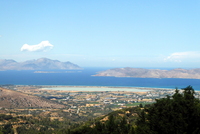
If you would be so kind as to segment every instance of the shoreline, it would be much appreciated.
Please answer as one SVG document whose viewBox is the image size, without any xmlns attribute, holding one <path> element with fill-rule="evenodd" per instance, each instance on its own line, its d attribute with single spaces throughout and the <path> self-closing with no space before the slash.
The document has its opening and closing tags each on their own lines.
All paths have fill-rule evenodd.
<svg viewBox="0 0 200 134">
<path fill-rule="evenodd" d="M 165 90 L 169 89 L 170 90 L 177 89 L 175 88 L 158 87 L 142 87 L 128 86 L 97 86 L 83 85 L 24 85 L 18 84 L 20 85 L 13 85 L 16 86 L 34 86 L 49 87 L 62 87 L 77 88 L 125 88 L 134 89 L 132 88 L 139 89 L 159 89 L 163 90 L 161 89 Z M 5 85 L 7 85 L 6 83 Z"/>
<path fill-rule="evenodd" d="M 168 88 L 159 88 L 143 87 L 126 87 L 122 86 L 124 87 L 108 86 L 71 86 L 51 85 L 53 86 L 46 85 L 42 85 L 42 89 L 47 90 L 53 90 L 70 91 L 121 91 L 138 92 L 145 92 L 159 90 L 174 90 L 176 89 Z"/>
</svg>

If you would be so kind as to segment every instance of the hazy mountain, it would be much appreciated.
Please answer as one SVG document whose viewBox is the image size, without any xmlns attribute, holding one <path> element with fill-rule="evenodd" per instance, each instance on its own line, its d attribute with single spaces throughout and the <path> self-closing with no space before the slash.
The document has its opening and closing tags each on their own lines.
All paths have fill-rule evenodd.
<svg viewBox="0 0 200 134">
<path fill-rule="evenodd" d="M 13 60 L 5 60 L 7 59 L 0 60 L 0 70 L 53 70 L 70 69 L 82 69 L 79 66 L 70 62 L 61 62 L 57 60 L 53 60 L 46 58 L 42 58 L 35 60 L 31 60 L 23 62 L 17 62 Z"/>
<path fill-rule="evenodd" d="M 136 68 L 132 68 L 126 67 L 128 68 L 116 68 L 103 71 L 99 72 L 95 75 L 93 76 L 106 76 L 123 77 L 128 77 L 145 78 L 185 78 L 196 79 L 200 79 L 200 69 L 190 69 L 190 70 L 178 68 L 177 69 L 169 70 L 151 69 Z"/>
</svg>

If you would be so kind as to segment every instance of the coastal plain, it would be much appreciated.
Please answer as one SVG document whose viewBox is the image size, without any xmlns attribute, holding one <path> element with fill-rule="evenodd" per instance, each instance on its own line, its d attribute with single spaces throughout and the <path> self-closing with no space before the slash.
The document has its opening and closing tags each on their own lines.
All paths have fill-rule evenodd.
<svg viewBox="0 0 200 134">
<path fill-rule="evenodd" d="M 119 100 L 127 103 L 144 102 L 153 102 L 156 100 L 155 99 L 167 97 L 165 96 L 173 94 L 175 89 L 161 88 L 136 87 L 120 87 L 100 86 L 70 86 L 50 85 L 39 85 L 41 86 L 35 85 L 15 85 L 13 86 L 4 87 L 7 88 L 17 91 L 31 95 L 38 96 L 52 100 L 59 102 L 61 102 L 67 104 L 68 101 L 83 101 L 87 100 L 90 104 L 89 100 L 95 101 L 97 103 L 102 103 L 105 101 L 109 100 L 109 103 L 106 104 L 111 104 L 116 105 Z M 80 98 L 79 96 L 81 96 L 81 100 Z"/>
<path fill-rule="evenodd" d="M 42 118 L 47 118 L 54 121 L 55 120 L 66 122 L 70 122 L 74 123 L 88 121 L 86 120 L 92 119 L 103 116 L 111 112 L 122 109 L 127 108 L 148 105 L 154 103 L 155 99 L 164 98 L 168 95 L 171 96 L 175 93 L 175 89 L 157 88 L 135 87 L 116 87 L 94 86 L 61 86 L 55 85 L 51 86 L 47 85 L 1 85 L 0 90 L 1 95 L 0 96 L 1 103 L 0 104 L 0 114 L 5 114 L 10 115 L 10 114 L 14 117 L 20 117 L 20 121 L 24 124 L 26 123 L 26 120 L 22 120 L 21 118 L 31 118 L 35 119 Z M 197 91 L 194 97 L 199 98 L 200 94 Z M 20 124 L 17 125 L 20 127 Z"/>
</svg>

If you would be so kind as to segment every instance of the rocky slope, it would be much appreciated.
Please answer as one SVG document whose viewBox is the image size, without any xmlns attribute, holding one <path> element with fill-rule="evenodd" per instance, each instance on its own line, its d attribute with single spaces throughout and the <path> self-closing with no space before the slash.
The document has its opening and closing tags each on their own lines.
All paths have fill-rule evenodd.
<svg viewBox="0 0 200 134">
<path fill-rule="evenodd" d="M 36 60 L 31 60 L 23 62 L 17 62 L 13 60 L 4 60 L 6 59 L 0 60 L 0 70 L 53 70 L 70 69 L 82 69 L 79 66 L 70 62 L 61 62 L 57 60 L 53 60 L 45 58 L 41 58 Z"/>
<path fill-rule="evenodd" d="M 36 96 L 30 95 L 16 91 L 3 88 L 0 88 L 0 107 L 5 108 L 26 108 L 30 107 L 35 108 L 65 108 L 65 106 L 49 100 L 42 98 Z"/>
<path fill-rule="evenodd" d="M 171 70 L 167 70 L 153 69 L 148 69 L 136 68 L 132 68 L 126 67 L 128 68 L 116 68 L 107 70 L 100 72 L 93 76 L 106 76 L 123 77 L 128 77 L 145 78 L 183 78 L 196 79 L 200 79 L 200 69 L 192 69 L 188 70 L 179 68 Z"/>
</svg>

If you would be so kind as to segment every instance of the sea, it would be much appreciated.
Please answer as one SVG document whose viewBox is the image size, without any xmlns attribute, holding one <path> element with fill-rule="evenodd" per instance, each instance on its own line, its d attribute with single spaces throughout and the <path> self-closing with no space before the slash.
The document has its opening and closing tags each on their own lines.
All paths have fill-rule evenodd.
<svg viewBox="0 0 200 134">
<path fill-rule="evenodd" d="M 0 85 L 5 85 L 9 84 L 16 85 L 43 85 L 72 86 L 97 86 L 118 87 L 134 87 L 155 88 L 165 88 L 174 89 L 176 88 L 181 89 L 186 87 L 190 85 L 197 91 L 200 91 L 200 79 L 190 79 L 168 78 L 143 78 L 121 77 L 104 77 L 92 76 L 94 75 L 101 71 L 108 69 L 109 68 L 85 68 L 82 70 L 54 70 L 48 71 L 51 73 L 45 72 L 46 71 L 44 70 L 37 70 L 39 71 L 45 71 L 42 73 L 39 73 L 32 70 L 26 71 L 0 71 Z"/>
</svg>

